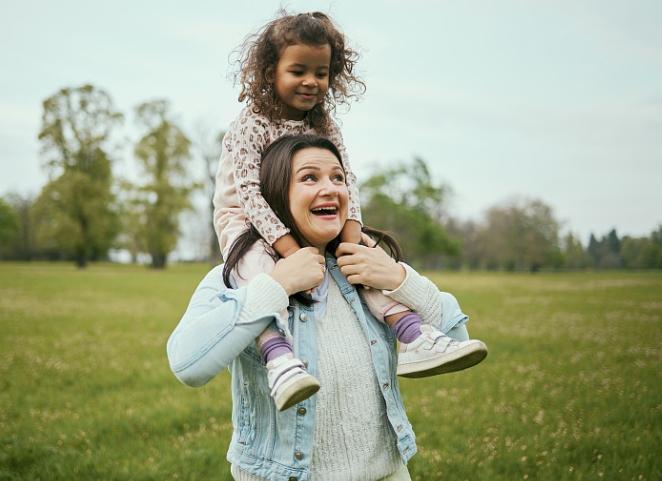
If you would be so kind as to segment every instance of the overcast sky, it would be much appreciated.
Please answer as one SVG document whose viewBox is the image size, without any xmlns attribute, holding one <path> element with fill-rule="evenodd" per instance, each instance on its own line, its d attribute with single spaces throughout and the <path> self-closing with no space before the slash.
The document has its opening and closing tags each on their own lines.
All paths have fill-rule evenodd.
<svg viewBox="0 0 662 481">
<path fill-rule="evenodd" d="M 589 233 L 603 234 L 615 226 L 621 234 L 646 235 L 662 222 L 662 1 L 372 1 L 338 0 L 334 2 L 296 1 L 284 3 L 293 11 L 323 10 L 330 13 L 362 55 L 358 68 L 369 88 L 363 99 L 340 117 L 349 155 L 360 180 L 370 174 L 372 166 L 421 156 L 429 163 L 437 180 L 450 184 L 455 193 L 449 208 L 457 217 L 479 219 L 487 207 L 515 196 L 538 198 L 551 205 L 559 219 L 586 242 Z M 228 56 L 244 37 L 270 19 L 283 2 L 269 1 L 58 1 L 0 1 L 0 194 L 12 191 L 37 193 L 47 178 L 41 167 L 38 139 L 42 100 L 62 87 L 91 83 L 110 92 L 118 108 L 128 114 L 122 135 L 135 136 L 132 109 L 140 101 L 162 97 L 169 99 L 182 125 L 191 132 L 200 121 L 214 128 L 226 128 L 242 107 L 236 100 L 238 91 L 228 79 Z M 123 174 L 129 167 L 131 158 L 118 162 L 116 171 Z"/>
</svg>

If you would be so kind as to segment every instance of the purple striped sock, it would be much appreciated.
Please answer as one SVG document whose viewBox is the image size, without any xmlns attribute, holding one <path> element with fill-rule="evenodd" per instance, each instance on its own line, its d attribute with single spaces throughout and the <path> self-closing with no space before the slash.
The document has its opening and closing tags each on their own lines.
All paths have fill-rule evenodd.
<svg viewBox="0 0 662 481">
<path fill-rule="evenodd" d="M 410 312 L 398 320 L 391 328 L 399 341 L 403 343 L 410 343 L 421 335 L 421 317 L 417 314 L 413 312 Z"/>
<path fill-rule="evenodd" d="M 260 348 L 261 353 L 263 361 L 265 364 L 277 357 L 289 353 L 293 353 L 292 348 L 284 337 L 273 337 L 262 344 Z"/>
</svg>

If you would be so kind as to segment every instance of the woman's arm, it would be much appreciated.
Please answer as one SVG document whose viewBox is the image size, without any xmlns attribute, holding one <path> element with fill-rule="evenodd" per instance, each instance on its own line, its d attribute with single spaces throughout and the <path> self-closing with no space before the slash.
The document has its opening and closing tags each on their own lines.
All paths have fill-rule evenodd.
<svg viewBox="0 0 662 481">
<path fill-rule="evenodd" d="M 347 243 L 341 243 L 337 250 L 338 264 L 350 283 L 366 285 L 381 290 L 394 300 L 408 307 L 420 315 L 424 323 L 432 324 L 445 333 L 460 340 L 469 339 L 464 325 L 469 318 L 461 310 L 455 297 L 451 294 L 439 291 L 436 285 L 404 263 L 398 263 L 379 247 L 369 247 Z"/>
<path fill-rule="evenodd" d="M 196 387 L 204 385 L 224 368 L 252 342 L 267 326 L 276 314 L 288 306 L 288 295 L 280 284 L 266 274 L 258 274 L 247 286 L 240 289 L 228 289 L 223 286 L 221 265 L 211 270 L 200 283 L 194 293 L 186 311 L 167 342 L 167 354 L 171 370 L 180 381 L 190 386 Z"/>
<path fill-rule="evenodd" d="M 465 340 L 469 338 L 465 325 L 469 318 L 461 311 L 458 301 L 452 294 L 440 291 L 435 284 L 426 277 L 421 275 L 406 263 L 399 263 L 406 271 L 405 279 L 399 286 L 392 290 L 382 290 L 385 295 L 417 312 L 425 323 L 432 324 L 444 333 L 458 340 Z"/>
<path fill-rule="evenodd" d="M 252 343 L 278 313 L 287 308 L 290 295 L 317 286 L 322 280 L 324 259 L 314 247 L 301 249 L 288 258 L 279 260 L 271 274 L 258 274 L 246 286 L 239 289 L 231 289 L 224 287 L 222 279 L 222 266 L 216 267 L 209 272 L 197 287 L 185 313 L 167 342 L 167 353 L 171 369 L 177 378 L 185 384 L 196 387 L 205 384 L 226 367 L 248 346 Z"/>
</svg>

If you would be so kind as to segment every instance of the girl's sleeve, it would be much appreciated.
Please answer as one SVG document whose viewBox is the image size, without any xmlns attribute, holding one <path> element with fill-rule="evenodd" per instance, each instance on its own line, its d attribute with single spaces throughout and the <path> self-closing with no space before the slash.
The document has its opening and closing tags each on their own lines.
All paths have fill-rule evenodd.
<svg viewBox="0 0 662 481">
<path fill-rule="evenodd" d="M 240 204 L 250 222 L 254 225 L 262 237 L 271 245 L 281 237 L 289 233 L 289 231 L 277 216 L 263 197 L 260 188 L 260 167 L 262 153 L 271 140 L 268 129 L 268 120 L 255 115 L 248 108 L 246 113 L 238 122 L 237 127 L 238 131 L 234 136 L 230 152 L 234 174 L 235 184 Z"/>
<path fill-rule="evenodd" d="M 244 349 L 250 345 L 278 314 L 288 306 L 289 299 L 282 286 L 265 273 L 259 274 L 244 287 L 237 289 L 229 289 L 223 286 L 221 265 L 210 271 L 197 287 L 181 320 L 167 341 L 167 355 L 172 372 L 182 383 L 195 387 L 204 385 L 232 362 Z"/>
<path fill-rule="evenodd" d="M 362 224 L 359 192 L 357 179 L 351 168 L 347 152 L 339 126 L 332 119 L 329 134 L 329 138 L 339 149 L 346 175 L 346 180 L 349 193 L 349 206 L 348 218 L 356 221 Z"/>
<path fill-rule="evenodd" d="M 392 291 L 382 291 L 385 295 L 417 312 L 425 323 L 433 325 L 446 334 L 456 331 L 468 321 L 468 316 L 463 313 L 456 298 L 452 294 L 440 291 L 435 284 L 426 277 L 421 275 L 409 265 L 401 262 L 406 272 L 406 278 L 399 287 Z M 465 333 L 467 329 L 462 329 Z"/>
</svg>

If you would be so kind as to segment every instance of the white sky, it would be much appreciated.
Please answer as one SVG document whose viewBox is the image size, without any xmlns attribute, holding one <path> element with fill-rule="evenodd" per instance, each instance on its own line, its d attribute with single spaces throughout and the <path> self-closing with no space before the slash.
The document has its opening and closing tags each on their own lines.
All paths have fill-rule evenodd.
<svg viewBox="0 0 662 481">
<path fill-rule="evenodd" d="M 621 234 L 646 235 L 662 221 L 662 2 L 656 1 L 394 1 L 338 0 L 334 2 L 294 1 L 284 4 L 294 11 L 324 10 L 330 13 L 362 55 L 359 67 L 368 88 L 365 97 L 340 118 L 350 158 L 359 179 L 366 178 L 375 162 L 386 163 L 421 155 L 433 169 L 436 179 L 451 184 L 455 194 L 449 208 L 454 216 L 478 219 L 487 207 L 516 195 L 540 198 L 553 207 L 557 217 L 586 242 L 589 232 L 602 235 L 615 226 Z M 236 100 L 238 91 L 227 78 L 229 54 L 245 36 L 270 19 L 282 2 L 268 1 L 127 2 L 0 0 L 0 194 L 12 191 L 36 193 L 46 180 L 40 161 L 37 133 L 40 127 L 41 101 L 62 87 L 91 83 L 107 90 L 127 117 L 121 135 L 135 138 L 132 108 L 140 101 L 162 97 L 169 99 L 183 126 L 192 134 L 194 125 L 202 121 L 213 128 L 225 128 L 242 107 Z M 116 172 L 122 174 L 131 168 L 128 154 L 117 165 Z"/>
</svg>

